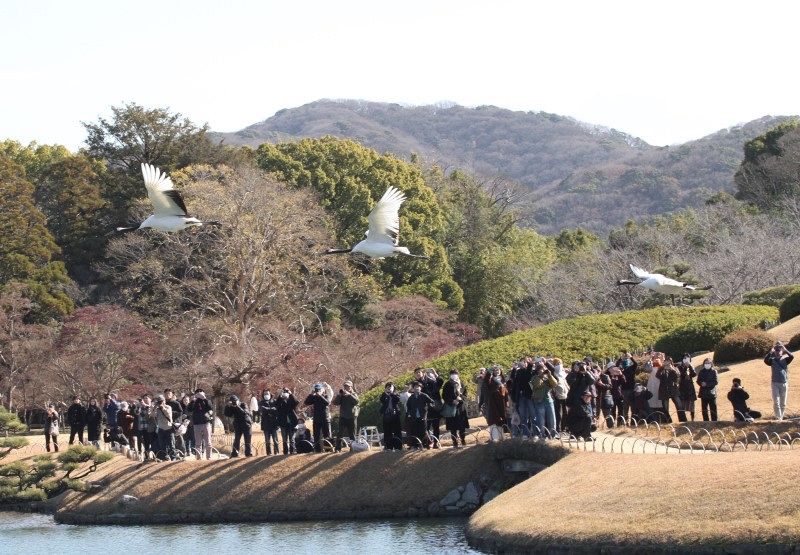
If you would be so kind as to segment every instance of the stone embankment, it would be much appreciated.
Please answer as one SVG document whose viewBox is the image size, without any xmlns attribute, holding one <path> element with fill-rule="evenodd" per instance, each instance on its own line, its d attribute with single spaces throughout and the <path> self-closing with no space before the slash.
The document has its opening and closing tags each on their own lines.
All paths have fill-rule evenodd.
<svg viewBox="0 0 800 555">
<path fill-rule="evenodd" d="M 142 463 L 120 460 L 99 479 L 105 486 L 87 494 L 69 493 L 54 516 L 58 522 L 76 524 L 128 524 L 201 523 L 373 518 L 412 518 L 468 515 L 509 487 L 565 455 L 568 451 L 557 446 L 521 445 L 511 441 L 500 444 L 482 444 L 460 449 L 447 449 L 416 452 L 376 452 L 242 458 L 231 460 Z"/>
</svg>

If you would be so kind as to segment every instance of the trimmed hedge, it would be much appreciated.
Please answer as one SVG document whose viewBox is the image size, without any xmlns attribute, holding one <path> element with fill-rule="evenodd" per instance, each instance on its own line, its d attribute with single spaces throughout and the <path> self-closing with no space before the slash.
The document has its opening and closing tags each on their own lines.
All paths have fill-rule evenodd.
<svg viewBox="0 0 800 555">
<path fill-rule="evenodd" d="M 774 307 L 754 305 L 741 305 L 736 308 L 745 310 L 733 310 L 712 318 L 699 318 L 691 319 L 683 325 L 675 328 L 664 335 L 655 343 L 655 349 L 661 351 L 677 360 L 686 352 L 693 353 L 713 350 L 716 346 L 727 334 L 739 329 L 763 326 L 767 323 L 775 320 L 776 314 Z"/>
<path fill-rule="evenodd" d="M 765 331 L 758 329 L 740 329 L 726 335 L 714 349 L 714 363 L 721 364 L 739 362 L 764 357 L 769 351 L 774 344 L 775 340 L 772 336 Z"/>
<path fill-rule="evenodd" d="M 777 319 L 777 311 L 774 307 L 733 305 L 735 306 L 666 307 L 617 313 L 592 315 L 557 321 L 546 325 L 516 332 L 500 338 L 479 342 L 426 362 L 420 365 L 437 368 L 442 373 L 457 367 L 465 376 L 470 396 L 475 397 L 475 387 L 470 377 L 478 368 L 497 363 L 507 368 L 514 362 L 529 354 L 550 354 L 560 357 L 567 364 L 588 354 L 596 359 L 618 356 L 624 349 L 637 350 L 649 347 L 666 334 L 688 322 L 708 322 L 710 329 L 722 323 L 725 330 L 704 350 L 709 350 L 730 330 L 725 325 L 732 320 L 741 323 L 735 327 L 754 326 L 763 321 Z M 376 424 L 378 420 L 378 399 L 383 390 L 382 385 L 363 393 L 361 401 L 360 425 Z M 398 386 L 412 379 L 413 371 L 392 378 Z"/>
<path fill-rule="evenodd" d="M 743 296 L 743 304 L 750 305 L 765 305 L 772 306 L 779 308 L 783 301 L 791 294 L 800 290 L 800 284 L 791 284 L 772 287 L 745 293 Z"/>
<path fill-rule="evenodd" d="M 794 335 L 786 345 L 787 349 L 791 351 L 793 351 L 797 350 L 800 345 L 800 333 L 795 335 Z"/>
<path fill-rule="evenodd" d="M 800 315 L 800 289 L 787 296 L 781 304 L 779 308 L 780 321 L 785 322 L 799 315 Z"/>
</svg>

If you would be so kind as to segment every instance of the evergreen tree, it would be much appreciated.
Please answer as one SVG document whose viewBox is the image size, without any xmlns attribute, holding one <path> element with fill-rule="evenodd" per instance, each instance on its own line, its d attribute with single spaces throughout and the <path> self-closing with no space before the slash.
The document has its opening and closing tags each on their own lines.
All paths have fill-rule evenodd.
<svg viewBox="0 0 800 555">
<path fill-rule="evenodd" d="M 53 259 L 61 251 L 45 224 L 45 217 L 34 203 L 33 186 L 25 177 L 24 168 L 6 157 L 0 155 L 0 237 L 4 238 L 0 244 L 0 287 L 13 280 L 23 283 L 27 286 L 26 295 L 36 304 L 31 313 L 32 319 L 40 321 L 63 316 L 72 310 L 73 302 L 64 291 L 64 286 L 70 282 L 63 263 Z"/>
<path fill-rule="evenodd" d="M 452 277 L 447 255 L 441 244 L 444 228 L 444 218 L 434 193 L 426 184 L 419 168 L 388 155 L 382 155 L 353 141 L 325 137 L 320 139 L 307 139 L 294 143 L 262 144 L 255 155 L 259 166 L 291 184 L 300 187 L 310 187 L 316 191 L 322 204 L 334 219 L 336 239 L 341 245 L 353 245 L 362 240 L 368 225 L 367 217 L 371 209 L 390 185 L 402 190 L 407 198 L 400 211 L 400 242 L 413 253 L 426 255 L 430 260 L 422 260 L 399 257 L 371 265 L 368 272 L 394 295 L 420 294 L 447 308 L 459 310 L 464 302 L 462 290 Z"/>
</svg>

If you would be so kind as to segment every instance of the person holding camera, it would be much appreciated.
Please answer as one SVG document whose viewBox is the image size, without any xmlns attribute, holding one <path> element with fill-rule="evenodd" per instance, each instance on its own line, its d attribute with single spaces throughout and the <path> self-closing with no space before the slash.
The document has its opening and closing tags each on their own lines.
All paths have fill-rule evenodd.
<svg viewBox="0 0 800 555">
<path fill-rule="evenodd" d="M 442 398 L 443 396 L 443 408 L 441 412 L 445 417 L 446 429 L 450 432 L 452 439 L 454 448 L 459 447 L 459 439 L 460 437 L 462 446 L 466 446 L 465 435 L 465 431 L 469 424 L 467 415 L 465 402 L 467 395 L 467 389 L 466 385 L 461 383 L 457 369 L 451 369 L 448 382 L 443 387 Z"/>
<path fill-rule="evenodd" d="M 269 389 L 265 389 L 262 394 L 262 399 L 258 404 L 258 411 L 260 414 L 260 426 L 265 438 L 265 444 L 267 455 L 272 455 L 273 446 L 276 455 L 279 455 L 278 436 L 277 411 L 277 400 L 273 398 Z"/>
<path fill-rule="evenodd" d="M 746 402 L 749 398 L 749 394 L 742 388 L 741 378 L 733 378 L 732 383 L 732 387 L 727 396 L 733 407 L 735 421 L 753 422 L 754 419 L 761 417 L 761 413 L 749 408 Z"/>
<path fill-rule="evenodd" d="M 385 388 L 379 399 L 383 426 L 383 442 L 385 451 L 398 449 L 402 449 L 402 432 L 401 415 L 402 405 L 401 396 L 396 393 L 394 383 L 390 382 L 385 384 Z M 413 394 L 410 390 L 406 402 L 406 415 L 407 413 L 407 403 Z"/>
<path fill-rule="evenodd" d="M 162 460 L 167 459 L 174 460 L 175 456 L 175 445 L 172 408 L 167 404 L 164 396 L 160 395 L 156 398 L 155 405 L 155 414 L 158 442 L 158 446 L 157 457 Z"/>
<path fill-rule="evenodd" d="M 230 395 L 224 411 L 225 416 L 233 419 L 234 439 L 231 452 L 231 458 L 238 457 L 242 438 L 244 438 L 245 456 L 249 457 L 253 456 L 251 443 L 252 435 L 252 417 L 248 406 L 244 403 L 240 401 L 236 395 Z"/>
<path fill-rule="evenodd" d="M 580 407 L 582 400 L 581 398 L 584 392 L 588 391 L 591 398 L 592 394 L 592 387 L 595 382 L 595 378 L 586 362 L 582 361 L 575 361 L 572 366 L 572 370 L 567 375 L 566 380 L 569 387 L 566 402 L 570 410 L 574 407 Z"/>
<path fill-rule="evenodd" d="M 702 367 L 698 373 L 696 381 L 700 387 L 699 394 L 703 421 L 709 421 L 709 410 L 710 412 L 710 421 L 717 421 L 717 406 L 716 402 L 717 396 L 718 374 L 714 368 L 710 358 L 705 358 Z"/>
<path fill-rule="evenodd" d="M 440 426 L 441 415 L 440 412 L 443 407 L 443 402 L 441 392 L 444 381 L 432 367 L 425 369 L 421 380 L 422 388 L 422 392 L 433 400 L 434 404 L 429 410 L 427 416 L 427 430 L 435 439 L 433 446 L 434 450 L 439 448 Z"/>
<path fill-rule="evenodd" d="M 49 404 L 46 410 L 44 428 L 44 432 L 46 444 L 46 451 L 50 452 L 52 442 L 55 453 L 59 451 L 58 441 L 59 429 L 59 415 L 55 408 L 55 404 Z"/>
<path fill-rule="evenodd" d="M 679 390 L 680 373 L 673 363 L 671 358 L 667 357 L 664 361 L 662 366 L 656 372 L 657 376 L 660 380 L 659 385 L 658 397 L 662 404 L 662 408 L 666 422 L 671 423 L 672 419 L 669 413 L 669 401 L 672 400 L 676 410 L 679 422 L 686 422 L 686 417 Z"/>
<path fill-rule="evenodd" d="M 342 437 L 348 437 L 350 441 L 354 441 L 357 427 L 357 422 L 359 399 L 358 395 L 354 392 L 352 381 L 346 380 L 343 385 L 338 394 L 333 400 L 333 404 L 340 407 L 339 423 L 337 435 L 336 450 L 341 452 L 342 446 Z"/>
<path fill-rule="evenodd" d="M 312 393 L 305 399 L 304 405 L 313 407 L 313 426 L 314 448 L 317 453 L 322 452 L 322 440 L 331 438 L 331 416 L 329 408 L 330 404 L 330 400 L 325 394 L 325 386 L 321 382 L 314 385 Z"/>
<path fill-rule="evenodd" d="M 281 430 L 281 437 L 283 445 L 283 455 L 295 454 L 296 450 L 295 437 L 296 427 L 298 423 L 298 418 L 296 413 L 296 409 L 299 404 L 289 388 L 283 388 L 276 402 L 276 415 L 277 423 Z"/>
<path fill-rule="evenodd" d="M 193 425 L 194 443 L 197 460 L 199 460 L 204 452 L 207 460 L 211 460 L 212 448 L 212 428 L 214 415 L 212 407 L 203 390 L 199 388 L 195 390 L 194 398 L 188 405 L 187 410 Z"/>
<path fill-rule="evenodd" d="M 423 392 L 423 387 L 420 382 L 416 381 L 412 383 L 412 393 L 407 402 L 407 414 L 409 434 L 409 440 L 416 438 L 409 446 L 413 448 L 420 448 L 424 447 L 430 449 L 430 440 L 427 433 L 427 420 L 429 411 L 435 404 L 434 400 L 429 396 Z"/>
<path fill-rule="evenodd" d="M 764 362 L 766 365 L 771 367 L 772 375 L 771 379 L 772 395 L 774 407 L 775 418 L 780 421 L 784 418 L 788 396 L 788 366 L 792 361 L 794 357 L 779 340 L 765 357 Z"/>
<path fill-rule="evenodd" d="M 542 360 L 536 364 L 533 376 L 530 381 L 530 386 L 532 393 L 531 399 L 533 404 L 535 420 L 537 428 L 536 435 L 540 434 L 545 437 L 552 438 L 558 437 L 556 426 L 556 418 L 554 401 L 551 393 L 558 384 L 554 367 L 548 360 Z"/>
</svg>

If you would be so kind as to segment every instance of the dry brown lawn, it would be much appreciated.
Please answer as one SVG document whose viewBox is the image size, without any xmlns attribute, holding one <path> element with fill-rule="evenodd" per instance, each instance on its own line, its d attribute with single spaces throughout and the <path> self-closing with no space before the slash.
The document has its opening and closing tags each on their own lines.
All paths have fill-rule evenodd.
<svg viewBox="0 0 800 555">
<path fill-rule="evenodd" d="M 275 509 L 289 513 L 318 510 L 331 511 L 374 510 L 383 513 L 387 510 L 405 511 L 411 507 L 425 507 L 443 498 L 453 488 L 482 476 L 493 479 L 499 475 L 499 466 L 492 459 L 489 445 L 481 445 L 458 450 L 448 449 L 433 451 L 390 453 L 376 452 L 260 457 L 213 461 L 194 461 L 142 464 L 125 461 L 106 472 L 110 485 L 96 495 L 69 494 L 59 512 L 97 514 L 121 512 L 118 501 L 122 495 L 132 495 L 141 501 L 132 512 L 143 515 L 179 512 L 202 513 L 206 517 L 223 516 L 231 511 L 265 515 Z"/>
<path fill-rule="evenodd" d="M 770 543 L 793 544 L 800 542 L 800 497 L 795 494 L 800 478 L 800 451 L 775 451 L 755 453 L 724 453 L 700 457 L 684 456 L 575 453 L 484 505 L 470 519 L 468 529 L 470 535 L 532 550 L 537 546 L 572 543 L 683 546 L 693 545 Z"/>
</svg>

